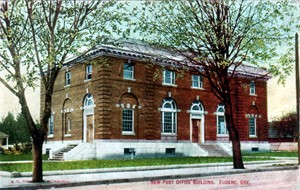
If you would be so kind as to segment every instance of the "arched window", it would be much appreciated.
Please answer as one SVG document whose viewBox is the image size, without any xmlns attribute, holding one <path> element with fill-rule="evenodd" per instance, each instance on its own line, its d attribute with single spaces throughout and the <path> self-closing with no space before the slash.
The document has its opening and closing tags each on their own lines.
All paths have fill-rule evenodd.
<svg viewBox="0 0 300 190">
<path fill-rule="evenodd" d="M 199 101 L 194 101 L 192 104 L 192 105 L 190 109 L 190 113 L 192 114 L 192 118 L 196 118 L 201 119 L 202 116 L 204 112 L 204 108 L 201 102 Z"/>
<path fill-rule="evenodd" d="M 171 98 L 167 98 L 163 100 L 162 109 L 161 107 L 162 117 L 162 133 L 165 134 L 176 134 L 177 120 L 177 107 L 175 101 Z"/>
<path fill-rule="evenodd" d="M 125 135 L 135 135 L 135 117 L 138 117 L 138 112 L 135 111 L 135 108 L 138 107 L 138 101 L 135 95 L 131 93 L 126 93 L 122 95 L 119 102 L 121 106 L 122 110 L 122 118 L 121 116 L 122 122 L 122 134 Z"/>
<path fill-rule="evenodd" d="M 217 108 L 216 117 L 217 115 L 217 135 L 220 136 L 226 136 L 228 135 L 228 131 L 226 127 L 225 114 L 225 106 L 223 104 L 219 104 Z"/>
<path fill-rule="evenodd" d="M 93 96 L 91 94 L 87 94 L 84 101 L 84 107 L 92 107 L 94 104 Z"/>
<path fill-rule="evenodd" d="M 249 107 L 247 116 L 249 119 L 248 123 L 249 127 L 249 137 L 253 138 L 256 137 L 257 137 L 257 119 L 259 114 L 258 109 L 256 106 L 253 105 Z"/>
<path fill-rule="evenodd" d="M 70 136 L 71 134 L 71 127 L 72 113 L 73 109 L 72 107 L 72 103 L 70 99 L 66 99 L 63 105 L 63 126 L 64 136 L 67 137 L 65 136 Z"/>
</svg>

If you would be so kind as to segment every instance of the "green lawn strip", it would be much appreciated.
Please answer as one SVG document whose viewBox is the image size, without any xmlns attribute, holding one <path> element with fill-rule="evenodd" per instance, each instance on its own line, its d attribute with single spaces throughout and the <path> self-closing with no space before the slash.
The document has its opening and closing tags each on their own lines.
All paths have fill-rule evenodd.
<svg viewBox="0 0 300 190">
<path fill-rule="evenodd" d="M 12 154 L 4 154 L 6 155 L 0 154 L 0 161 L 19 161 L 30 160 L 28 161 L 32 160 L 32 153 L 27 153 L 29 154 L 18 154 L 20 155 Z M 48 158 L 48 156 L 47 155 L 43 155 L 43 160 L 47 160 Z"/>
<path fill-rule="evenodd" d="M 277 151 L 275 152 L 246 152 L 241 155 L 246 156 L 260 156 L 275 157 L 298 157 L 298 152 L 281 152 Z"/>
<path fill-rule="evenodd" d="M 118 160 L 97 160 L 77 161 L 55 162 L 44 162 L 43 167 L 44 171 L 67 170 L 84 169 L 107 168 L 127 167 L 142 166 L 148 166 L 171 165 L 175 165 L 192 164 L 211 163 L 232 162 L 232 157 L 177 157 L 175 158 L 154 158 L 144 159 L 124 160 L 126 159 Z M 32 172 L 32 163 L 10 163 L 8 164 L 0 164 L 0 170 L 5 171 L 11 172 L 15 171 L 20 172 Z M 267 160 L 272 159 L 268 157 L 252 157 L 250 158 L 244 158 L 244 161 L 252 161 Z"/>
</svg>

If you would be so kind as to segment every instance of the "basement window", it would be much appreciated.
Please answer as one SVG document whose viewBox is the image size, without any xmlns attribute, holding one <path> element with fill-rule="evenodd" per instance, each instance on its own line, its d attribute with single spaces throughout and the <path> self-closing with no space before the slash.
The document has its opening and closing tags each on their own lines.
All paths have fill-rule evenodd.
<svg viewBox="0 0 300 190">
<path fill-rule="evenodd" d="M 251 151 L 254 152 L 258 152 L 259 150 L 259 148 L 257 147 L 252 147 Z"/>
<path fill-rule="evenodd" d="M 135 155 L 135 149 L 133 148 L 124 148 L 124 155 L 131 155 L 131 154 Z"/>
<path fill-rule="evenodd" d="M 166 148 L 166 154 L 169 155 L 175 155 L 175 148 Z"/>
</svg>

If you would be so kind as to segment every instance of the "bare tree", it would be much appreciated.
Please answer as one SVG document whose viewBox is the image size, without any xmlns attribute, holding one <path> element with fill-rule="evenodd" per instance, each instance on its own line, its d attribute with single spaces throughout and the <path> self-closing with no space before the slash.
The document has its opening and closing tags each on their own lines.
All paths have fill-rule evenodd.
<svg viewBox="0 0 300 190">
<path fill-rule="evenodd" d="M 67 57 L 71 55 L 75 56 L 94 46 L 102 40 L 101 36 L 107 34 L 109 35 L 111 30 L 120 31 L 119 26 L 123 16 L 121 12 L 123 4 L 113 1 L 97 0 L 93 1 L 53 0 L 44 1 L 24 0 L 11 0 L 9 1 L 2 1 L 0 9 L 0 65 L 1 73 L 0 82 L 6 86 L 18 99 L 21 106 L 21 112 L 26 119 L 33 142 L 34 165 L 33 170 L 33 182 L 43 182 L 42 157 L 42 148 L 48 129 L 48 121 L 51 114 L 51 109 L 53 89 L 55 81 L 60 70 Z M 40 127 L 35 123 L 28 106 L 25 92 L 27 88 L 32 87 L 34 88 L 37 80 L 41 80 L 42 85 Z"/>
</svg>

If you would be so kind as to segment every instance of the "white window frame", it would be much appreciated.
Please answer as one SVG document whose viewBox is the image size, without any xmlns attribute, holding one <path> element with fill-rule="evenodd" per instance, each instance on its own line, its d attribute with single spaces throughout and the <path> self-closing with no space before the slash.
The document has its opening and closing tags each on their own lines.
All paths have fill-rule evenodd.
<svg viewBox="0 0 300 190">
<path fill-rule="evenodd" d="M 128 134 L 126 135 L 130 135 L 134 134 L 134 109 L 123 109 L 122 112 L 122 134 L 124 135 Z M 131 111 L 131 116 L 132 116 L 131 120 L 124 120 L 124 111 Z M 124 128 L 124 124 L 126 124 L 123 122 L 131 122 L 131 130 L 126 130 L 125 132 Z"/>
<path fill-rule="evenodd" d="M 250 95 L 256 95 L 256 86 L 254 81 L 252 80 L 251 79 L 250 83 L 249 87 L 250 85 L 249 92 L 250 90 Z"/>
<path fill-rule="evenodd" d="M 256 117 L 252 116 L 250 116 L 249 119 L 248 124 L 249 122 L 249 137 L 257 137 L 256 130 L 256 124 L 257 126 L 256 122 L 257 124 Z M 252 135 L 251 132 L 252 130 L 250 129 L 253 128 L 254 129 L 254 133 Z M 253 127 L 251 124 L 252 124 L 251 120 L 253 119 L 253 125 L 254 123 Z"/>
<path fill-rule="evenodd" d="M 171 99 L 164 99 L 164 101 L 161 109 L 162 115 L 162 120 L 161 131 L 162 135 L 176 135 L 177 133 L 177 110 L 176 103 Z M 166 117 L 166 113 L 171 114 L 171 132 L 166 132 L 165 125 L 167 122 L 165 121 Z M 169 107 L 171 108 L 168 108 L 164 107 L 168 104 L 172 105 Z"/>
<path fill-rule="evenodd" d="M 123 79 L 134 80 L 134 64 L 131 63 L 131 60 L 128 60 L 128 62 L 124 63 L 123 68 Z"/>
<path fill-rule="evenodd" d="M 176 86 L 175 82 L 176 78 L 176 76 L 175 71 L 166 69 L 163 71 L 163 85 L 167 85 Z M 170 73 L 170 77 L 168 79 L 167 77 L 168 73 Z M 166 81 L 169 80 L 171 81 Z"/>
<path fill-rule="evenodd" d="M 71 83 L 71 72 L 70 71 L 66 71 L 65 74 L 65 86 L 69 86 Z"/>
<path fill-rule="evenodd" d="M 86 67 L 86 73 L 85 80 L 87 80 L 87 81 L 92 79 L 92 75 L 93 69 L 92 64 L 87 64 Z"/>
<path fill-rule="evenodd" d="M 203 77 L 200 75 L 193 74 L 191 75 L 192 81 L 192 85 L 191 83 L 192 88 L 201 89 L 203 89 Z M 196 83 L 197 85 L 194 84 Z"/>
<path fill-rule="evenodd" d="M 229 133 L 226 126 L 225 110 L 225 106 L 223 105 L 218 105 L 217 110 L 215 114 L 216 114 L 217 126 L 216 125 L 217 129 L 217 136 L 223 136 L 227 137 L 229 134 Z M 221 117 L 224 118 L 223 126 L 219 126 L 221 125 L 220 121 Z M 222 109 L 224 111 L 219 111 Z M 220 130 L 219 128 L 221 128 L 221 132 Z"/>
<path fill-rule="evenodd" d="M 87 94 L 84 101 L 84 108 L 89 108 L 89 107 L 93 108 L 94 106 L 94 100 L 92 94 Z"/>
</svg>

